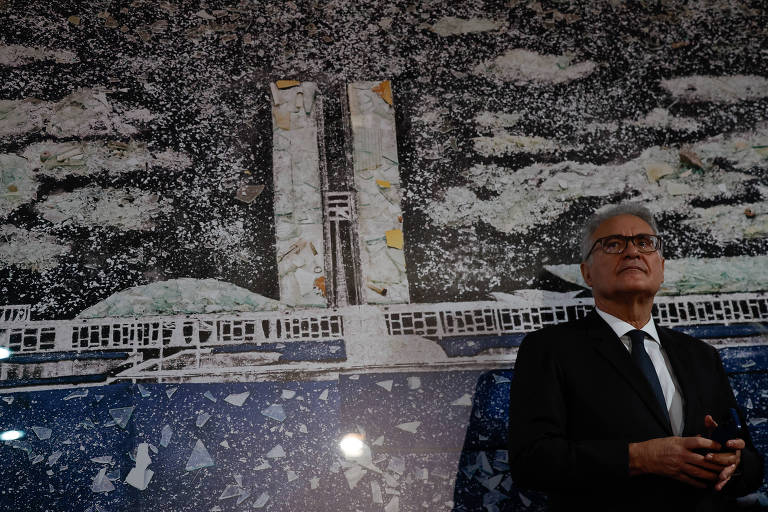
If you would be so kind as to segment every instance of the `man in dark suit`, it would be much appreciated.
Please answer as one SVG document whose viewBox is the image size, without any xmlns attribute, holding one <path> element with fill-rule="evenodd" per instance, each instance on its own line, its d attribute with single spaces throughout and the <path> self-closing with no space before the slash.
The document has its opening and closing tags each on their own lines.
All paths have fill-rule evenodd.
<svg viewBox="0 0 768 512">
<path fill-rule="evenodd" d="M 729 510 L 734 498 L 756 490 L 762 482 L 763 463 L 744 426 L 739 438 L 728 440 L 724 447 L 705 436 L 728 417 L 729 409 L 738 407 L 717 351 L 706 343 L 679 332 L 656 325 L 651 317 L 652 302 L 663 280 L 662 242 L 650 211 L 637 204 L 617 205 L 591 218 L 583 233 L 581 270 L 586 283 L 592 287 L 596 308 L 584 318 L 528 334 L 519 349 L 511 391 L 509 453 L 512 475 L 517 485 L 547 492 L 551 510 L 676 510 Z"/>
</svg>

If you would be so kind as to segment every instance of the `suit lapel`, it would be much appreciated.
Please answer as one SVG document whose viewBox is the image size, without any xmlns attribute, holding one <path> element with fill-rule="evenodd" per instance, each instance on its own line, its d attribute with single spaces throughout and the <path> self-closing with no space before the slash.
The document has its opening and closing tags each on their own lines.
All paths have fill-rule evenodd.
<svg viewBox="0 0 768 512">
<path fill-rule="evenodd" d="M 694 377 L 691 371 L 691 363 L 694 359 L 688 354 L 686 349 L 669 329 L 657 326 L 657 330 L 659 334 L 662 346 L 668 357 L 683 399 L 684 432 L 690 433 L 696 429 L 697 422 L 697 418 L 692 416 L 695 407 L 697 392 L 697 388 Z M 703 421 L 703 418 L 698 419 Z"/>
<path fill-rule="evenodd" d="M 660 409 L 659 405 L 648 382 L 633 362 L 629 353 L 613 331 L 594 310 L 586 316 L 587 326 L 587 336 L 591 340 L 596 351 L 610 363 L 621 377 L 635 390 L 652 414 L 669 435 L 672 435 L 671 427 L 666 417 Z"/>
</svg>

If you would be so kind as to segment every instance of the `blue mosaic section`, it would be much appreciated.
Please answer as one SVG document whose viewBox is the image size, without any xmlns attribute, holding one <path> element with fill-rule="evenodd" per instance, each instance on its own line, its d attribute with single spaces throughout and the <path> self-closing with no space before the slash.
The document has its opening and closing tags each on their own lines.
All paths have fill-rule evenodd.
<svg viewBox="0 0 768 512">
<path fill-rule="evenodd" d="M 346 360 L 346 353 L 344 341 L 340 339 L 321 341 L 309 341 L 281 343 L 243 344 L 218 347 L 214 348 L 213 353 L 265 352 L 281 352 L 278 362 L 309 361 L 335 361 Z"/>
</svg>

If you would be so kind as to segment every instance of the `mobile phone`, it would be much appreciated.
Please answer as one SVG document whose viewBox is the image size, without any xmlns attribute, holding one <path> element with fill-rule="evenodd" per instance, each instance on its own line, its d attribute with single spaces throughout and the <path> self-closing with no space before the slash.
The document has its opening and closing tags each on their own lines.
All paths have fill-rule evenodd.
<svg viewBox="0 0 768 512">
<path fill-rule="evenodd" d="M 708 437 L 714 441 L 720 444 L 723 450 L 729 450 L 725 447 L 728 440 L 740 438 L 741 436 L 742 425 L 736 409 L 730 407 L 728 415 L 723 421 L 719 422 L 717 427 L 712 431 Z"/>
</svg>

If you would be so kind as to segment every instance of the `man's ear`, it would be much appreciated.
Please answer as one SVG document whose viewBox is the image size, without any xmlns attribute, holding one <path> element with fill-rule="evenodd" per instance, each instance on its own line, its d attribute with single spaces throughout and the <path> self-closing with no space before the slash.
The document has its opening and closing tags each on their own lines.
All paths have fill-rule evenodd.
<svg viewBox="0 0 768 512">
<path fill-rule="evenodd" d="M 662 279 L 662 284 L 664 281 L 664 268 L 665 260 L 662 256 L 661 261 Z"/>
<path fill-rule="evenodd" d="M 585 262 L 580 263 L 580 268 L 582 276 L 585 282 L 590 288 L 592 287 L 592 283 L 591 278 L 590 269 L 589 265 Z"/>
</svg>

